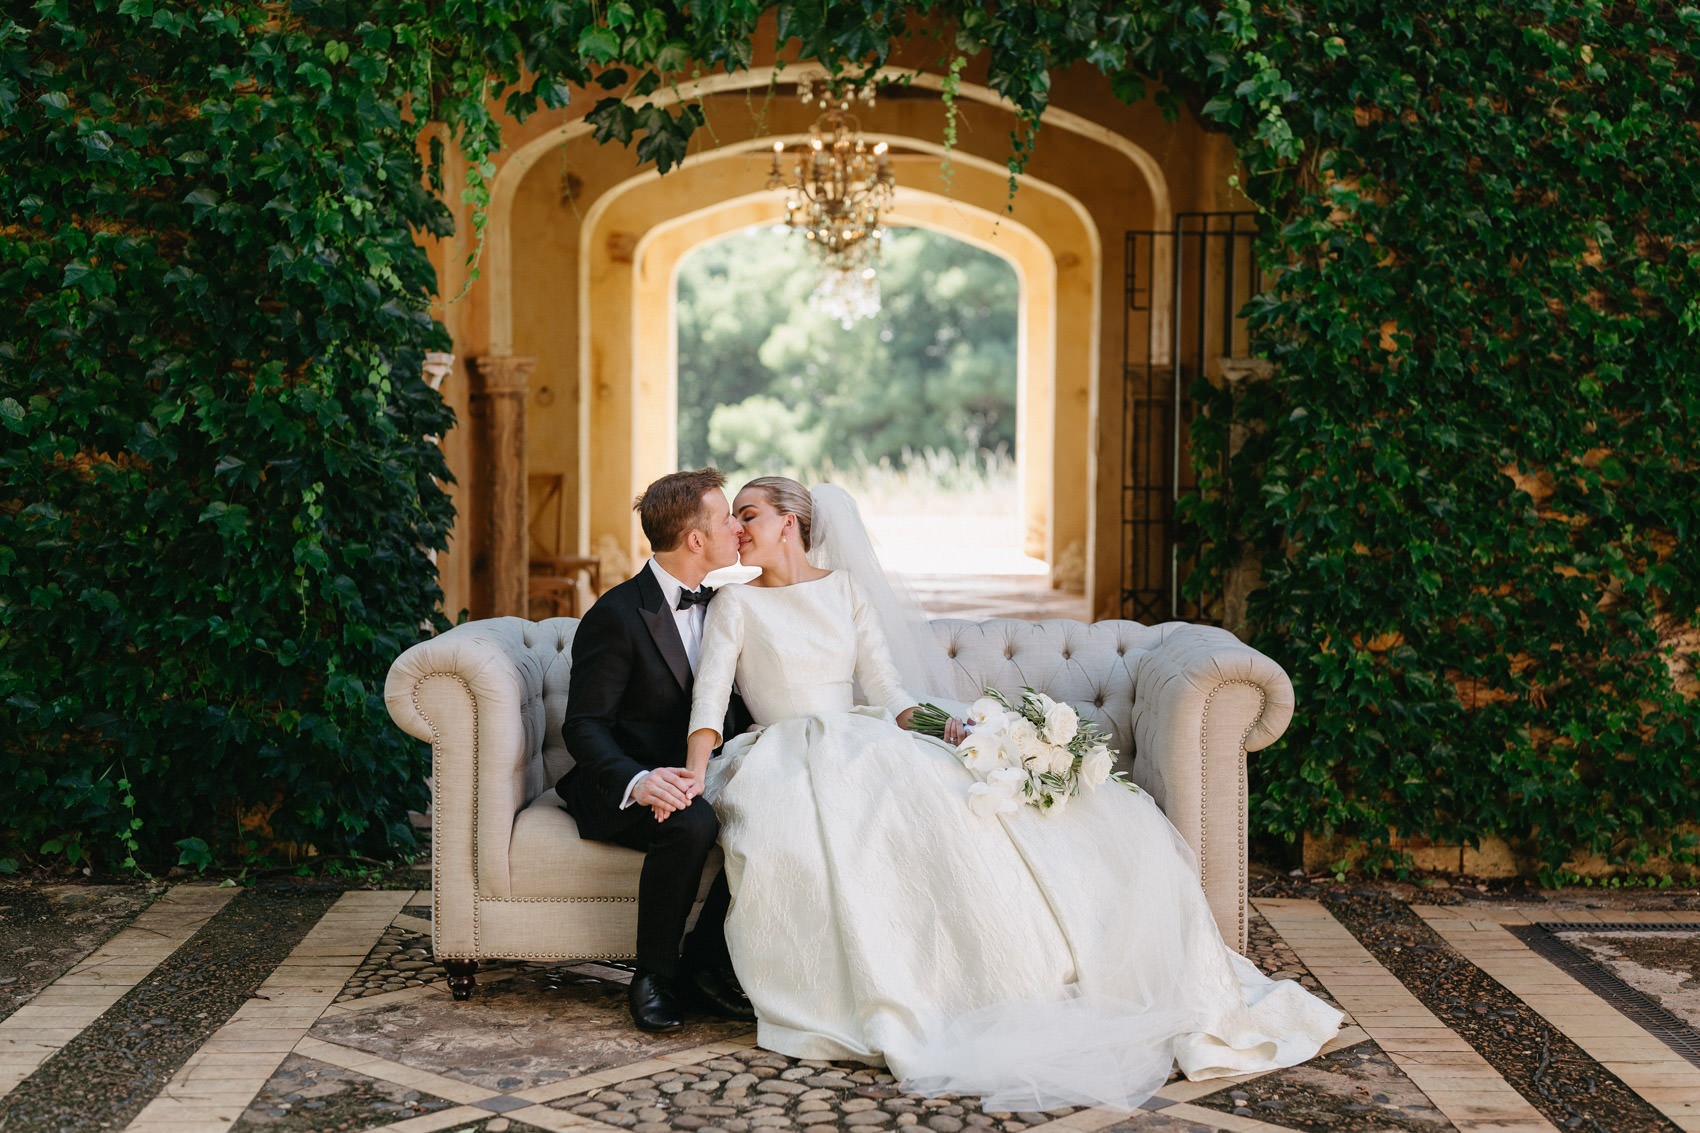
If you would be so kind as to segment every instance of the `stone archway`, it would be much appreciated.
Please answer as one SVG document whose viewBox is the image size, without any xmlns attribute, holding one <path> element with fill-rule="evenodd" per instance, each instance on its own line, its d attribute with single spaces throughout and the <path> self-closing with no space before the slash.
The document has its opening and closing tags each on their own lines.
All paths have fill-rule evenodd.
<svg viewBox="0 0 1700 1133">
<path fill-rule="evenodd" d="M 593 550 L 606 541 L 636 551 L 629 491 L 673 444 L 644 427 L 652 405 L 635 397 L 656 381 L 645 342 L 671 343 L 671 324 L 654 322 L 667 308 L 636 297 L 663 257 L 668 228 L 743 197 L 760 200 L 772 138 L 800 136 L 814 116 L 791 100 L 774 100 L 743 137 L 735 119 L 750 112 L 743 98 L 714 95 L 767 83 L 764 70 L 705 82 L 705 92 L 722 146 L 693 156 L 666 177 L 630 173 L 630 152 L 595 143 L 583 121 L 541 115 L 513 133 L 519 144 L 500 156 L 480 280 L 450 320 L 464 357 L 523 355 L 537 359 L 526 395 L 526 466 L 565 488 L 559 530 L 566 550 Z M 1094 609 L 1104 606 L 1114 583 L 1120 417 L 1098 411 L 1120 402 L 1121 345 L 1101 330 L 1119 324 L 1120 293 L 1103 253 L 1125 229 L 1169 223 L 1170 196 L 1165 174 L 1151 150 L 1096 122 L 1063 112 L 1012 203 L 1002 162 L 1009 116 L 990 91 L 964 88 L 958 102 L 983 115 L 952 155 L 953 183 L 939 175 L 944 112 L 936 99 L 887 100 L 863 128 L 911 153 L 899 174 L 901 220 L 970 236 L 991 217 L 1006 216 L 988 239 L 996 247 L 1015 246 L 1017 226 L 1031 232 L 1044 253 L 1025 266 L 1024 281 L 1054 278 L 1051 455 L 1048 490 L 1033 487 L 1046 474 L 1032 464 L 1043 444 L 1027 444 L 1029 493 L 1045 499 L 1040 526 L 1050 562 L 1066 556 L 1086 579 Z M 443 581 L 451 593 L 466 593 L 467 555 L 451 553 Z M 1180 166 L 1183 178 L 1210 177 L 1211 148 L 1203 145 Z M 1029 310 L 1028 360 L 1046 330 Z M 484 475 L 463 460 L 450 466 L 470 484 Z M 671 382 L 671 359 L 662 358 L 658 370 Z M 916 86 L 936 86 L 937 77 L 919 76 Z M 1029 364 L 1028 390 L 1042 370 Z"/>
<path fill-rule="evenodd" d="M 639 536 L 628 505 L 635 490 L 672 466 L 674 416 L 671 304 L 674 268 L 685 251 L 726 231 L 775 219 L 779 205 L 775 194 L 742 192 L 682 213 L 679 205 L 747 188 L 750 157 L 770 149 L 772 138 L 761 138 L 701 156 L 664 178 L 640 174 L 603 195 L 585 218 L 582 237 L 580 331 L 585 346 L 598 338 L 589 361 L 593 375 L 630 375 L 626 382 L 598 380 L 586 390 L 585 427 L 599 442 L 581 469 L 582 537 L 593 547 L 610 534 L 622 545 L 637 548 Z M 1049 562 L 1087 541 L 1093 471 L 1089 446 L 1079 442 L 1094 432 L 1091 395 L 1097 373 L 1099 249 L 1095 230 L 1076 201 L 1044 184 L 1023 185 L 1012 219 L 985 206 L 1007 201 L 1006 172 L 972 155 L 956 155 L 952 197 L 943 195 L 937 160 L 925 140 L 881 135 L 913 156 L 894 159 L 900 188 L 895 220 L 931 227 L 985 246 L 1013 263 L 1023 281 L 1024 486 L 1032 508 L 1038 554 Z"/>
<path fill-rule="evenodd" d="M 1031 228 L 976 207 L 912 187 L 905 189 L 888 219 L 893 226 L 927 228 L 990 252 L 1009 264 L 1019 281 L 1016 457 L 1025 521 L 1023 551 L 1050 564 L 1056 559 L 1051 518 L 1056 509 L 1055 410 L 1059 357 L 1056 253 Z M 775 195 L 764 191 L 661 224 L 640 239 L 634 263 L 633 420 L 677 422 L 676 285 L 679 263 L 689 252 L 728 233 L 774 221 Z M 635 477 L 640 485 L 672 469 L 676 452 L 676 438 L 657 429 L 634 439 Z M 1064 362 L 1089 363 L 1085 350 L 1063 351 Z M 1081 529 L 1081 516 L 1071 514 L 1065 534 Z M 1083 501 L 1077 496 L 1068 511 L 1081 512 Z"/>
</svg>

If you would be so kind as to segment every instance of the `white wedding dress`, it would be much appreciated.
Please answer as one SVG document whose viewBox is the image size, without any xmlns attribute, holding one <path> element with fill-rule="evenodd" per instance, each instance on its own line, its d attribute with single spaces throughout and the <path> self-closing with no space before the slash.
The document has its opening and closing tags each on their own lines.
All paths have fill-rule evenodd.
<svg viewBox="0 0 1700 1133">
<path fill-rule="evenodd" d="M 1014 814 L 978 817 L 966 805 L 972 775 L 946 744 L 898 728 L 893 716 L 916 702 L 900 687 L 875 610 L 843 570 L 781 589 L 738 585 L 721 588 L 708 611 L 695 687 L 691 728 L 719 728 L 734 680 L 758 727 L 729 741 L 709 766 L 705 791 L 720 817 L 732 902 L 725 933 L 736 971 L 757 1013 L 759 1045 L 794 1057 L 885 1062 L 912 1092 L 984 1095 L 988 1110 L 1037 1110 L 1084 1103 L 1132 1109 L 1164 1083 L 1175 1061 L 1193 1079 L 1275 1068 L 1310 1059 L 1337 1030 L 1341 1015 L 1293 982 L 1272 982 L 1223 944 L 1205 901 L 1190 850 L 1148 796 L 1110 783 L 1072 800 L 1060 815 L 1023 806 Z M 855 681 L 872 704 L 855 705 Z"/>
</svg>

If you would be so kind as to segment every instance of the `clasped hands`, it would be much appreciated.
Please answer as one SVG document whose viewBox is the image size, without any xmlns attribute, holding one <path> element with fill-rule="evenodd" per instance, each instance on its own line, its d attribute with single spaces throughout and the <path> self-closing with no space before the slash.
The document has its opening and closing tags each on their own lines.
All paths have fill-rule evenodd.
<svg viewBox="0 0 1700 1133">
<path fill-rule="evenodd" d="M 662 822 L 673 812 L 687 808 L 693 799 L 702 793 L 703 787 L 702 779 L 683 767 L 657 767 L 641 779 L 632 791 L 633 802 L 650 807 L 657 822 Z"/>
</svg>

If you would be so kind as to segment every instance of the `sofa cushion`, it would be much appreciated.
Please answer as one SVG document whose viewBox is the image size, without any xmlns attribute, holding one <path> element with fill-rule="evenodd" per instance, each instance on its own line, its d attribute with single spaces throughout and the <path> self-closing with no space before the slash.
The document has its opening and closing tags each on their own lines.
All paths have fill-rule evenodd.
<svg viewBox="0 0 1700 1133">
<path fill-rule="evenodd" d="M 644 855 L 619 845 L 580 838 L 575 820 L 563 809 L 555 789 L 545 790 L 516 816 L 509 849 L 510 893 L 516 898 L 591 899 L 633 900 L 637 893 Z M 717 846 L 711 854 L 698 895 L 700 899 L 721 864 L 721 854 Z"/>
</svg>

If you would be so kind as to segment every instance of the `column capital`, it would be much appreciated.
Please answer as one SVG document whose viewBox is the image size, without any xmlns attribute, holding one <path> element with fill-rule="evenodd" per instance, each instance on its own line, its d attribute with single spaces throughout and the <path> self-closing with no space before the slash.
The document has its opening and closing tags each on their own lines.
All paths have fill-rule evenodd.
<svg viewBox="0 0 1700 1133">
<path fill-rule="evenodd" d="M 422 378 L 433 391 L 440 390 L 443 383 L 451 373 L 455 357 L 453 353 L 432 351 L 425 354 L 422 370 Z"/>
<path fill-rule="evenodd" d="M 1275 373 L 1273 363 L 1266 359 L 1258 357 L 1242 357 L 1224 356 L 1219 359 L 1219 368 L 1224 381 L 1231 386 L 1235 386 L 1243 382 L 1268 380 Z"/>
<path fill-rule="evenodd" d="M 479 380 L 476 387 L 476 392 L 492 395 L 525 394 L 529 375 L 536 365 L 536 358 L 508 355 L 486 355 L 471 359 L 472 367 Z"/>
</svg>

